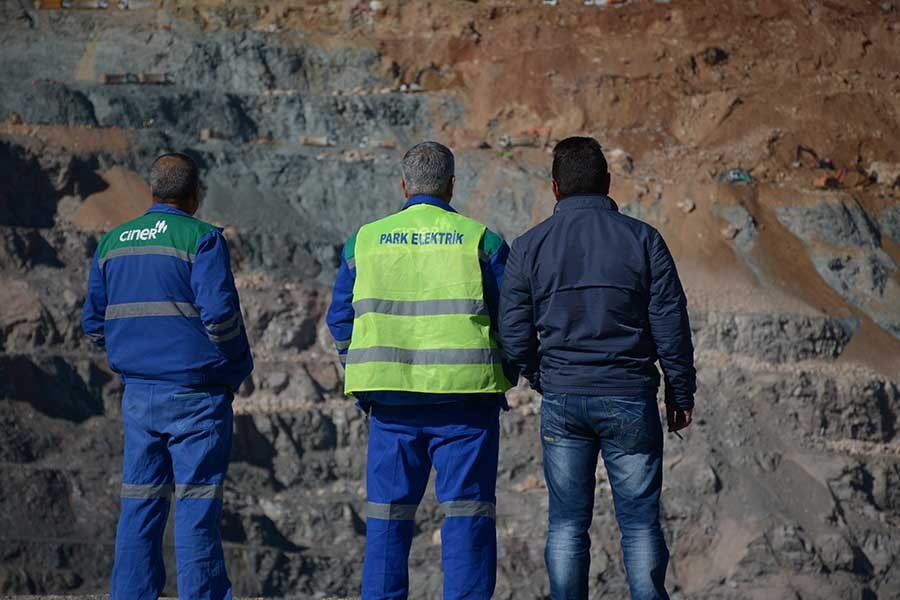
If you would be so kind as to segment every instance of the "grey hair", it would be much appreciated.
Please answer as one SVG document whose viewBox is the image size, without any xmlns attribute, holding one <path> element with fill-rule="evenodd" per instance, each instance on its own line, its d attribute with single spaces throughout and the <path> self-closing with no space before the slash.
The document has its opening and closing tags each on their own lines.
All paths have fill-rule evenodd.
<svg viewBox="0 0 900 600">
<path fill-rule="evenodd" d="M 448 192 L 451 179 L 455 173 L 455 163 L 453 154 L 450 149 L 439 143 L 431 141 L 427 141 L 418 144 L 409 149 L 403 157 L 402 166 L 403 177 L 409 195 L 424 194 L 443 196 Z"/>
</svg>

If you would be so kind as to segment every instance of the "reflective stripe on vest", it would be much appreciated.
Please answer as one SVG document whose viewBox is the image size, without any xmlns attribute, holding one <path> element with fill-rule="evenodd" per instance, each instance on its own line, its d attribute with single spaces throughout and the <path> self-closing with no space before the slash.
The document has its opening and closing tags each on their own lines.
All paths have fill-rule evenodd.
<svg viewBox="0 0 900 600">
<path fill-rule="evenodd" d="M 487 393 L 502 392 L 511 387 L 502 370 L 499 350 L 491 332 L 490 319 L 484 300 L 479 247 L 486 228 L 472 219 L 430 205 L 415 205 L 396 214 L 363 227 L 357 235 L 355 249 L 356 277 L 354 289 L 354 327 L 346 362 L 345 389 L 347 393 L 381 390 L 432 393 Z"/>
</svg>

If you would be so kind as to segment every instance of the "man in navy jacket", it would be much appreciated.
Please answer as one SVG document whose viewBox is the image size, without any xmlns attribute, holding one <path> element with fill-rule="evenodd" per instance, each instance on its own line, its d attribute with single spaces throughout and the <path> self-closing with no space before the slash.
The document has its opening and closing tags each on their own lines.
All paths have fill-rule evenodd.
<svg viewBox="0 0 900 600">
<path fill-rule="evenodd" d="M 665 400 L 669 432 L 680 431 L 691 424 L 695 387 L 692 344 L 685 297 L 672 257 L 659 232 L 641 221 L 622 215 L 608 194 L 610 183 L 607 163 L 597 140 L 576 136 L 559 142 L 553 153 L 552 186 L 557 202 L 554 215 L 516 240 L 512 245 L 501 293 L 500 339 L 506 358 L 543 394 L 541 428 L 545 476 L 550 496 L 548 541 L 545 554 L 553 599 L 588 598 L 589 538 L 598 454 L 602 453 L 612 491 L 632 599 L 668 599 L 664 584 L 668 552 L 659 522 L 663 438 L 656 398 L 660 379 L 656 361 L 661 365 L 665 381 Z"/>
</svg>

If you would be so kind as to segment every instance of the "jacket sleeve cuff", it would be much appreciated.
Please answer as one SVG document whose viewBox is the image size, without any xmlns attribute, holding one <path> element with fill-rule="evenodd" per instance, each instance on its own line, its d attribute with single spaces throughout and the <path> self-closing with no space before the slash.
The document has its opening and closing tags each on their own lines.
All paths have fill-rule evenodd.
<svg viewBox="0 0 900 600">
<path fill-rule="evenodd" d="M 666 400 L 667 405 L 676 407 L 683 410 L 692 410 L 694 407 L 694 396 L 685 396 L 681 395 L 677 396 L 673 396 L 667 395 Z"/>
<path fill-rule="evenodd" d="M 533 390 L 541 394 L 543 393 L 539 375 L 536 371 L 531 373 L 523 373 L 523 375 L 528 382 Z"/>
</svg>

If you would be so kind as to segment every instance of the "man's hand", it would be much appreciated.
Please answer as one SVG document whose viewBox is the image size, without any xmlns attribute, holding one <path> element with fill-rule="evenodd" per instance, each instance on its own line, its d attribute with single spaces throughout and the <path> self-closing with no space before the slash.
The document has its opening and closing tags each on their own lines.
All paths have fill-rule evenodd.
<svg viewBox="0 0 900 600">
<path fill-rule="evenodd" d="M 675 406 L 667 404 L 666 409 L 668 429 L 669 432 L 677 432 L 686 428 L 692 423 L 692 409 L 681 409 Z"/>
</svg>

